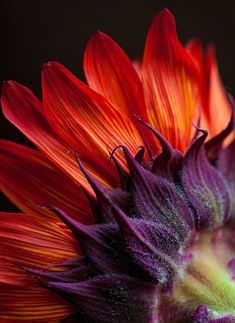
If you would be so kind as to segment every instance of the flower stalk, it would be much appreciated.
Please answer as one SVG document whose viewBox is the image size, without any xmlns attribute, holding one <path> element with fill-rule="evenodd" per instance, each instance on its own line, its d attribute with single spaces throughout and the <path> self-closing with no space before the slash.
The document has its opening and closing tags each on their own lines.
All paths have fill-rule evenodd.
<svg viewBox="0 0 235 323">
<path fill-rule="evenodd" d="M 183 307 L 194 309 L 204 303 L 211 311 L 212 317 L 215 318 L 223 316 L 228 314 L 235 315 L 235 285 L 234 281 L 231 277 L 231 272 L 229 271 L 228 264 L 224 263 L 219 257 L 217 252 L 214 250 L 212 238 L 211 236 L 204 235 L 194 244 L 193 257 L 188 267 L 182 280 L 178 282 L 172 296 L 175 301 L 180 303 Z"/>
</svg>

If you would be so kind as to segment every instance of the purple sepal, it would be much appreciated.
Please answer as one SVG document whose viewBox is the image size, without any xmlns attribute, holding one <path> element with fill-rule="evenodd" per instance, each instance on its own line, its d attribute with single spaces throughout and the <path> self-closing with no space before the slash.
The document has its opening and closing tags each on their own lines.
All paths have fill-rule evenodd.
<svg viewBox="0 0 235 323">
<path fill-rule="evenodd" d="M 163 135 L 150 125 L 142 120 L 138 117 L 134 115 L 134 116 L 137 120 L 151 131 L 160 143 L 162 148 L 162 152 L 157 156 L 153 162 L 152 168 L 152 172 L 159 176 L 161 176 L 170 180 L 174 182 L 175 180 L 181 165 L 182 158 L 182 154 L 178 151 L 173 148 L 170 144 L 164 137 Z"/>
<path fill-rule="evenodd" d="M 233 323 L 235 322 L 235 318 L 230 315 L 224 315 L 215 319 L 212 318 L 212 312 L 205 306 L 207 305 L 201 304 L 192 314 L 192 323 Z"/>
<path fill-rule="evenodd" d="M 153 166 L 153 173 L 157 175 L 167 179 L 173 182 L 177 182 L 178 181 L 177 177 L 182 163 L 182 155 L 176 150 L 174 150 L 172 155 L 173 156 L 169 158 L 162 152 L 159 156 L 158 155 L 154 161 Z"/>
<path fill-rule="evenodd" d="M 201 130 L 202 135 L 193 142 L 186 153 L 182 166 L 182 182 L 184 190 L 195 211 L 195 221 L 197 230 L 212 229 L 220 226 L 227 220 L 230 215 L 230 199 L 227 186 L 222 176 L 209 162 L 205 152 L 204 143 L 207 136 L 207 132 Z"/>
<path fill-rule="evenodd" d="M 153 285 L 133 278 L 125 275 L 119 275 L 111 274 L 109 275 L 99 276 L 83 282 L 75 283 L 51 282 L 47 282 L 47 287 L 68 298 L 75 305 L 76 305 L 81 313 L 85 313 L 90 322 L 114 323 L 133 322 L 143 323 L 150 322 L 157 305 L 157 288 Z"/>
<path fill-rule="evenodd" d="M 201 127 L 200 129 L 201 123 L 201 114 L 199 111 L 199 116 L 196 124 L 194 123 L 192 123 L 192 125 L 195 129 L 194 133 L 192 137 L 191 142 L 192 143 L 197 139 L 200 134 L 201 130 L 200 131 Z"/>
<path fill-rule="evenodd" d="M 84 259 L 86 258 L 81 256 L 77 262 L 76 261 L 76 266 L 68 266 L 71 268 L 64 270 L 51 270 L 51 268 L 45 269 L 32 268 L 24 267 L 23 269 L 28 272 L 40 277 L 55 281 L 64 282 L 73 282 L 82 281 L 97 274 L 97 270 L 90 264 Z M 63 267 L 68 267 L 64 265 L 63 265 Z M 59 267 L 58 265 L 55 267 Z"/>
<path fill-rule="evenodd" d="M 181 195 L 181 192 L 177 191 L 176 186 L 163 178 L 152 173 L 143 168 L 132 156 L 128 149 L 124 148 L 124 151 L 128 165 L 131 177 L 130 190 L 130 194 L 132 198 L 133 210 L 133 217 L 141 219 L 150 220 L 154 222 L 161 223 L 172 230 L 173 233 L 179 237 L 183 241 L 187 238 L 190 232 L 194 227 L 193 217 L 189 208 Z"/>
<path fill-rule="evenodd" d="M 88 225 L 84 225 L 70 217 L 61 210 L 54 207 L 50 207 L 72 231 L 75 235 L 79 243 L 82 252 L 91 265 L 96 268 L 99 272 L 120 274 L 123 273 L 131 275 L 135 277 L 143 277 L 144 274 L 142 269 L 135 265 L 123 245 L 118 226 L 113 223 Z"/>
<path fill-rule="evenodd" d="M 235 207 L 235 157 L 235 139 L 233 142 L 229 144 L 226 148 L 220 151 L 217 163 L 217 167 L 219 170 L 223 175 L 227 182 L 229 188 L 231 203 L 232 212 L 234 215 Z"/>
<path fill-rule="evenodd" d="M 94 222 L 97 223 L 102 223 L 104 222 L 104 218 L 102 212 L 102 210 L 95 196 L 91 195 L 92 194 L 83 187 L 81 187 L 82 190 L 87 199 L 90 206 L 91 211 L 94 216 Z"/>
<path fill-rule="evenodd" d="M 60 218 L 72 231 L 76 236 L 82 251 L 86 256 L 99 270 L 104 271 L 110 271 L 119 272 L 117 263 L 113 260 L 116 259 L 118 255 L 118 249 L 115 248 L 118 247 L 117 241 L 118 227 L 113 224 L 106 224 L 84 225 L 77 221 L 73 219 L 61 210 L 52 206 L 51 208 Z M 115 242 L 115 246 L 110 244 L 114 242 Z"/>
<path fill-rule="evenodd" d="M 95 179 L 87 170 L 83 165 L 77 155 L 76 156 L 77 162 L 80 168 L 96 195 L 97 201 L 97 207 L 99 210 L 99 214 L 100 222 L 112 222 L 113 220 L 111 216 L 112 212 L 111 211 L 111 207 L 113 203 L 118 204 L 121 208 L 125 208 L 127 204 L 128 200 L 128 193 L 123 191 L 121 188 L 114 189 L 110 189 L 104 186 Z"/>
<path fill-rule="evenodd" d="M 145 271 L 156 283 L 161 282 L 163 285 L 172 286 L 182 260 L 179 256 L 179 252 L 181 245 L 177 235 L 176 235 L 167 227 L 164 224 L 145 220 L 137 220 L 128 218 L 119 208 L 114 207 L 113 212 L 115 219 L 118 224 L 124 239 L 124 243 L 129 251 L 131 256 L 137 264 L 139 264 L 141 269 Z"/>
<path fill-rule="evenodd" d="M 129 181 L 129 175 L 122 166 L 117 159 L 114 154 L 115 150 L 116 152 L 116 147 L 110 154 L 110 159 L 112 159 L 114 163 L 119 179 L 120 183 L 120 186 L 122 190 L 127 190 Z"/>
<path fill-rule="evenodd" d="M 135 158 L 136 159 L 138 163 L 143 164 L 144 161 L 145 163 L 145 159 L 144 157 L 145 153 L 145 149 L 142 145 L 140 148 L 139 146 L 139 151 L 136 153 Z"/>
<path fill-rule="evenodd" d="M 67 259 L 66 260 L 59 263 L 54 264 L 47 267 L 48 268 L 56 268 L 58 267 L 73 268 L 77 267 L 80 263 L 84 261 L 84 257 L 80 256 L 76 256 L 78 257 L 75 257 Z"/>
</svg>

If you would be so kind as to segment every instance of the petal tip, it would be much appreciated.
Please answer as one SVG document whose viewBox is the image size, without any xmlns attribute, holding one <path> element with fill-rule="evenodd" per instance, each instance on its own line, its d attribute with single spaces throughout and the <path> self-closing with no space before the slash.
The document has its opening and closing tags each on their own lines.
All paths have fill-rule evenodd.
<svg viewBox="0 0 235 323">
<path fill-rule="evenodd" d="M 56 61 L 48 61 L 50 62 L 43 63 L 42 68 L 43 72 L 46 72 L 53 69 L 59 69 L 63 67 L 63 65 Z"/>
<path fill-rule="evenodd" d="M 43 66 L 43 70 L 45 70 L 49 68 L 54 66 L 54 63 L 57 63 L 53 61 L 48 61 L 50 62 L 43 63 L 42 68 Z"/>
<path fill-rule="evenodd" d="M 92 37 L 97 38 L 101 38 L 101 39 L 107 36 L 105 33 L 99 30 L 98 30 L 94 33 L 93 34 L 91 38 L 94 38 Z"/>
<path fill-rule="evenodd" d="M 3 81 L 2 84 L 2 89 L 8 89 L 9 87 L 13 87 L 19 85 L 16 81 L 10 80 L 5 80 L 7 81 Z"/>
<path fill-rule="evenodd" d="M 161 21 L 163 23 L 168 21 L 170 22 L 174 22 L 175 24 L 175 19 L 173 14 L 172 13 L 168 8 L 164 7 L 163 9 L 158 12 L 155 18 L 155 20 Z"/>
<path fill-rule="evenodd" d="M 94 33 L 93 33 L 87 44 L 86 49 L 84 53 L 84 57 L 87 56 L 87 53 L 90 47 L 91 47 L 92 50 L 94 50 L 94 46 L 104 46 L 104 43 L 108 42 L 113 40 L 105 33 L 99 30 L 98 30 Z"/>
</svg>

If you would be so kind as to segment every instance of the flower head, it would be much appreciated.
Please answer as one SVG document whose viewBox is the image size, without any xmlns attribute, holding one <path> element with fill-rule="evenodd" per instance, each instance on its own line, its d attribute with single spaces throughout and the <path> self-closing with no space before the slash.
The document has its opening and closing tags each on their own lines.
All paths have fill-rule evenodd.
<svg viewBox="0 0 235 323">
<path fill-rule="evenodd" d="M 170 12 L 164 8 L 156 17 L 148 33 L 142 63 L 134 65 L 116 43 L 104 33 L 95 33 L 86 47 L 84 58 L 84 68 L 88 85 L 81 82 L 58 62 L 47 63 L 43 68 L 42 84 L 43 96 L 42 104 L 27 88 L 13 81 L 4 84 L 2 94 L 2 106 L 5 116 L 32 141 L 39 151 L 1 140 L 0 186 L 3 192 L 22 210 L 22 214 L 0 214 L 0 251 L 2 262 L 0 268 L 0 318 L 5 322 L 136 322 L 235 322 L 235 293 L 234 196 L 235 192 L 234 146 L 233 136 L 235 104 L 232 97 L 226 93 L 220 81 L 212 47 L 204 53 L 199 42 L 193 39 L 184 48 L 178 40 L 174 19 Z"/>
</svg>

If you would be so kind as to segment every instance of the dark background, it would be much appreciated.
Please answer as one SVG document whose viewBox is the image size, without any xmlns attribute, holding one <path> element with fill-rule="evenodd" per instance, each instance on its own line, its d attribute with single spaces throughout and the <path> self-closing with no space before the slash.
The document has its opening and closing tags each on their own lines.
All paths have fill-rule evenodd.
<svg viewBox="0 0 235 323">
<path fill-rule="evenodd" d="M 141 55 L 147 31 L 157 11 L 165 6 L 172 11 L 176 18 L 179 36 L 183 43 L 193 36 L 200 38 L 205 43 L 211 42 L 216 45 L 219 65 L 224 84 L 235 91 L 235 37 L 234 33 L 235 29 L 235 1 L 213 1 L 209 0 L 199 1 L 180 1 L 176 0 L 168 1 L 146 0 L 76 0 L 0 0 L 1 20 L 0 18 L 1 33 L 0 66 L 0 80 L 13 79 L 31 88 L 39 97 L 41 96 L 40 77 L 42 63 L 52 60 L 57 60 L 64 64 L 80 78 L 84 79 L 82 68 L 82 60 L 84 48 L 92 33 L 98 30 L 106 32 L 116 40 L 133 59 Z M 29 145 L 30 144 L 19 131 L 8 123 L 1 114 L 1 138 L 9 139 Z M 1 196 L 1 210 L 14 211 L 14 206 L 5 198 Z"/>
</svg>

